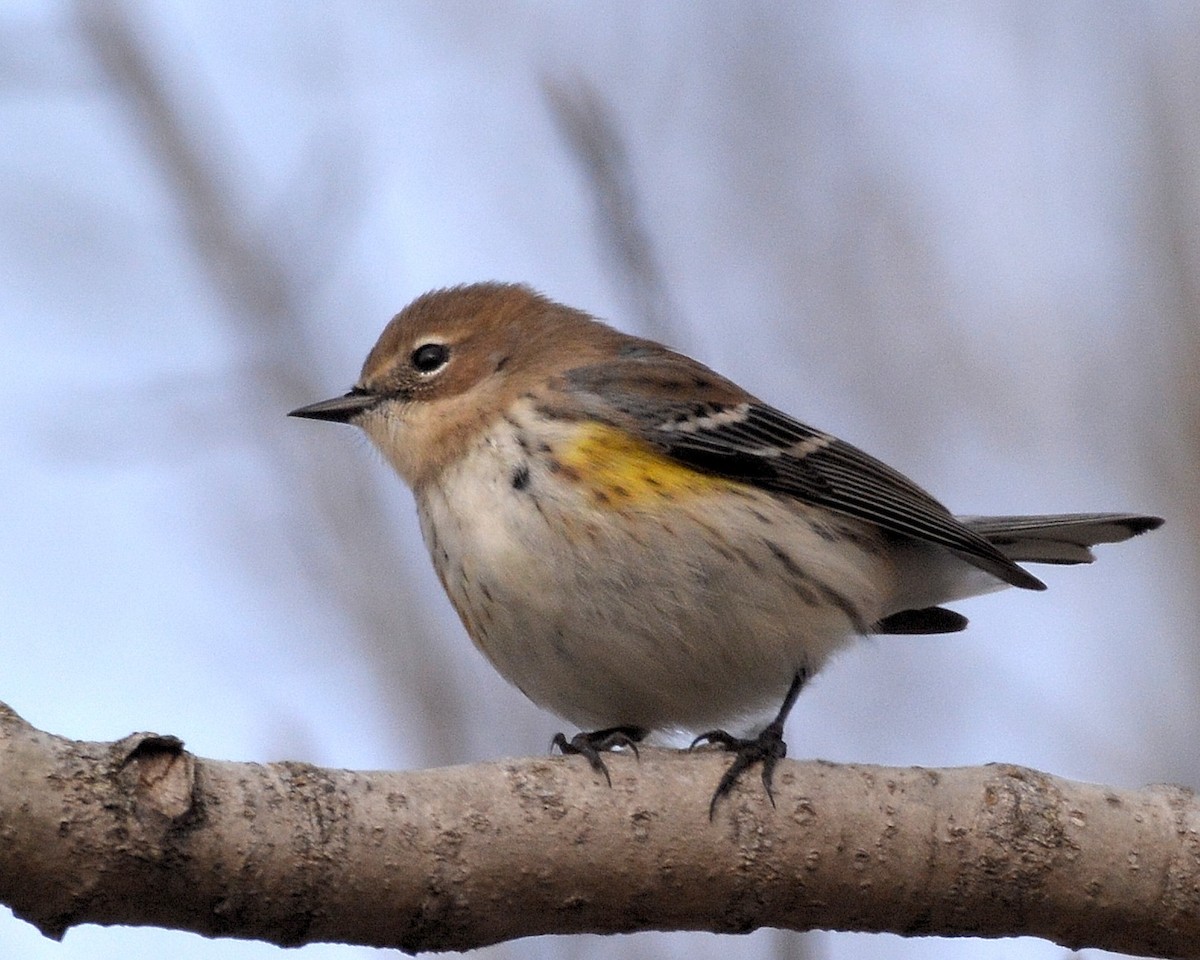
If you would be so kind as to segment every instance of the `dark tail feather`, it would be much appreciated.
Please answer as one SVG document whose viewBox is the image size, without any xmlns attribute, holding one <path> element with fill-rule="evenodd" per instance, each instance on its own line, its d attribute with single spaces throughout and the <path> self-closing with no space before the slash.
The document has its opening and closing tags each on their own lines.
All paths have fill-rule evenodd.
<svg viewBox="0 0 1200 960">
<path fill-rule="evenodd" d="M 930 607 L 919 609 L 901 611 L 888 616 L 877 623 L 871 632 L 879 634 L 910 635 L 922 635 L 958 632 L 964 629 L 969 624 L 966 617 L 954 611 L 940 607 Z"/>
<path fill-rule="evenodd" d="M 1028 516 L 981 517 L 962 516 L 956 519 L 992 545 L 1011 564 L 1007 566 L 998 562 L 981 563 L 978 556 L 961 554 L 962 558 L 1007 583 L 1034 589 L 1045 589 L 1045 584 L 1014 564 L 1022 562 L 1065 564 L 1089 563 L 1094 560 L 1090 547 L 1098 544 L 1120 542 L 1161 526 L 1161 517 L 1113 513 Z M 918 605 L 888 614 L 876 624 L 872 632 L 890 634 L 931 634 L 955 632 L 966 627 L 966 618 L 943 607 Z M 927 584 L 909 583 L 910 592 L 926 602 L 941 598 L 936 590 L 930 591 Z M 942 594 L 945 598 L 969 596 L 987 590 L 981 590 Z M 1024 574 L 1025 580 L 1016 579 L 1015 572 Z"/>
<path fill-rule="evenodd" d="M 1089 548 L 1097 544 L 1121 542 L 1139 534 L 1158 528 L 1163 522 L 1162 518 L 1135 514 L 1097 513 L 1035 516 L 961 517 L 956 518 L 996 547 L 1009 559 L 1018 562 L 1034 562 L 1058 564 L 1091 563 L 1095 558 Z"/>
</svg>

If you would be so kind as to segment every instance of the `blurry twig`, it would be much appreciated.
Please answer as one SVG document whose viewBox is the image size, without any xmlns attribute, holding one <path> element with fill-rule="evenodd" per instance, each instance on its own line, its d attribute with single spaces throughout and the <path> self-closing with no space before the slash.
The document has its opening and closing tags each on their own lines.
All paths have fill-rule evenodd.
<svg viewBox="0 0 1200 960">
<path fill-rule="evenodd" d="M 242 399 L 262 407 L 258 411 L 235 410 L 235 423 L 222 424 L 222 429 L 252 431 L 254 444 L 279 475 L 289 503 L 311 497 L 313 514 L 325 520 L 326 537 L 304 545 L 315 584 L 349 616 L 386 692 L 384 699 L 416 704 L 428 721 L 421 744 L 431 762 L 453 759 L 460 751 L 464 697 L 454 685 L 456 674 L 440 644 L 421 640 L 420 599 L 402 577 L 381 589 L 379 572 L 395 568 L 395 543 L 379 520 L 390 511 L 367 474 L 328 476 L 317 468 L 306 439 L 280 443 L 283 433 L 268 426 L 291 406 L 329 392 L 313 378 L 320 365 L 317 350 L 306 334 L 309 295 L 335 218 L 347 220 L 347 183 L 357 179 L 343 167 L 325 163 L 321 189 L 303 188 L 307 214 L 303 223 L 255 225 L 236 198 L 234 173 L 244 167 L 222 144 L 220 123 L 203 112 L 204 97 L 174 93 L 152 60 L 133 16 L 122 3 L 79 0 L 76 6 L 79 29 L 110 85 L 140 130 L 150 162 L 156 164 L 181 207 L 187 235 L 216 292 L 227 304 L 228 334 L 237 341 L 258 387 L 242 390 Z M 277 571 L 277 562 L 257 565 L 260 569 Z M 294 236 L 312 238 L 299 245 Z M 397 642 L 402 629 L 411 635 Z"/>
<path fill-rule="evenodd" d="M 1148 60 L 1143 96 L 1150 172 L 1141 179 L 1144 228 L 1159 282 L 1151 322 L 1137 329 L 1130 350 L 1155 349 L 1156 328 L 1162 331 L 1159 347 L 1168 363 L 1162 402 L 1151 407 L 1153 417 L 1169 417 L 1165 431 L 1147 427 L 1143 435 L 1167 437 L 1165 445 L 1140 459 L 1148 468 L 1145 482 L 1158 484 L 1169 501 L 1171 523 L 1189 531 L 1181 539 L 1190 546 L 1189 569 L 1177 582 L 1192 585 L 1188 600 L 1194 610 L 1200 564 L 1200 500 L 1195 479 L 1200 473 L 1200 227 L 1200 188 L 1195 174 L 1200 164 L 1200 121 L 1195 110 L 1196 78 L 1200 69 L 1200 28 L 1178 29 L 1179 24 L 1169 18 L 1172 28 L 1162 30 Z M 1187 666 L 1192 689 L 1200 693 L 1200 650 L 1181 636 L 1175 657 Z"/>
<path fill-rule="evenodd" d="M 593 199 L 602 248 L 609 261 L 621 290 L 628 296 L 647 336 L 675 344 L 683 344 L 685 329 L 678 320 L 651 237 L 643 224 L 630 160 L 613 115 L 598 93 L 582 80 L 543 79 L 543 88 L 556 124 L 573 157 L 579 162 Z"/>
</svg>

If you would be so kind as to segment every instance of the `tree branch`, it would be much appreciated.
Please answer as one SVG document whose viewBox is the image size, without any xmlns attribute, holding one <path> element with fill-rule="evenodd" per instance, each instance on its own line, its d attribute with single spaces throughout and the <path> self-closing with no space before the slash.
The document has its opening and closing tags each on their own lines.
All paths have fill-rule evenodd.
<svg viewBox="0 0 1200 960">
<path fill-rule="evenodd" d="M 425 950 L 464 949 L 536 934 L 682 929 L 743 932 L 762 926 L 977 936 L 1037 935 L 1073 948 L 1094 947 L 1162 956 L 1200 957 L 1200 808 L 1191 792 L 1174 786 L 1122 792 L 1007 765 L 942 770 L 785 762 L 777 771 L 774 810 L 753 777 L 708 819 L 708 797 L 729 759 L 718 752 L 653 749 L 609 757 L 612 789 L 579 758 L 522 759 L 414 772 L 353 772 L 295 763 L 255 764 L 206 760 L 187 753 L 176 738 L 142 733 L 111 743 L 76 742 L 39 731 L 0 704 L 0 900 L 52 938 L 79 923 L 152 925 L 287 944 L 332 941 Z"/>
</svg>

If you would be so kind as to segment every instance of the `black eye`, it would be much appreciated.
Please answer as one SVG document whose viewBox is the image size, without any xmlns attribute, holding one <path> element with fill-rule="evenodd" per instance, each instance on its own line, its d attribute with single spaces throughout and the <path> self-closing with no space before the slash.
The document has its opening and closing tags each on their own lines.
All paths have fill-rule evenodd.
<svg viewBox="0 0 1200 960">
<path fill-rule="evenodd" d="M 446 345 L 439 343 L 426 343 L 416 348 L 411 355 L 411 363 L 420 373 L 433 373 L 445 365 L 449 358 L 449 350 Z"/>
</svg>

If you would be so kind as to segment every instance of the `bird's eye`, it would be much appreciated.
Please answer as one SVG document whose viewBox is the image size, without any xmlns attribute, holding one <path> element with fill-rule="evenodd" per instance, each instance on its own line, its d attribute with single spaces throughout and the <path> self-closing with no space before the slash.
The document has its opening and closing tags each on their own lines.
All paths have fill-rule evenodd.
<svg viewBox="0 0 1200 960">
<path fill-rule="evenodd" d="M 445 344 L 437 343 L 427 343 L 416 347 L 411 356 L 411 362 L 414 368 L 423 374 L 430 374 L 436 372 L 446 364 L 449 358 L 449 349 Z"/>
</svg>

